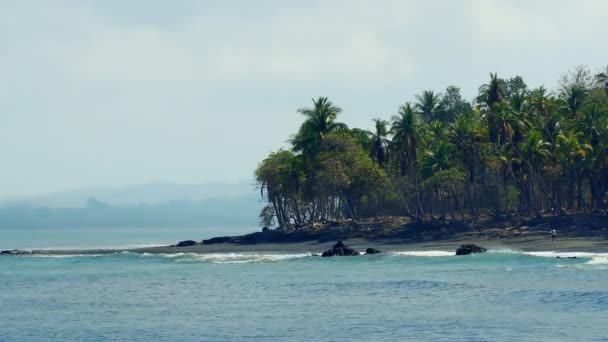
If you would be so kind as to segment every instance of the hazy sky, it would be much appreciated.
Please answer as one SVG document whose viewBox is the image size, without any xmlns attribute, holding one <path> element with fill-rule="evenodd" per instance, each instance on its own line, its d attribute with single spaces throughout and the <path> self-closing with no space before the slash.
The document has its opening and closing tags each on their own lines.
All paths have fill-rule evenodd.
<svg viewBox="0 0 608 342">
<path fill-rule="evenodd" d="M 310 105 L 312 97 L 327 96 L 345 110 L 340 119 L 350 125 L 369 128 L 372 117 L 390 117 L 401 104 L 423 89 L 441 90 L 451 83 L 460 86 L 468 99 L 493 71 L 504 77 L 522 74 L 530 86 L 554 86 L 560 74 L 582 63 L 595 69 L 608 64 L 608 1 L 249 1 L 107 1 L 50 1 L 0 0 L 0 197 L 33 195 L 86 186 L 120 185 L 156 181 L 184 182 L 231 181 L 250 179 L 257 163 L 270 151 L 281 147 L 302 121 L 295 109 Z"/>
</svg>

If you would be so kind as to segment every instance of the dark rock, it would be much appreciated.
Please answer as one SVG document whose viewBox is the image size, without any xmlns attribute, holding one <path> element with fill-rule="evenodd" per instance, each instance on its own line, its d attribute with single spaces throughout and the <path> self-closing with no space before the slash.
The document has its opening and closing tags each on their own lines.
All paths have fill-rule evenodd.
<svg viewBox="0 0 608 342">
<path fill-rule="evenodd" d="M 379 254 L 383 253 L 383 252 L 374 248 L 367 248 L 366 250 L 366 254 Z"/>
<path fill-rule="evenodd" d="M 577 259 L 577 257 L 575 256 L 566 257 L 558 256 L 555 258 L 560 259 Z"/>
<path fill-rule="evenodd" d="M 478 246 L 474 244 L 464 244 L 459 247 L 456 251 L 456 255 L 467 255 L 477 253 L 482 253 L 487 251 L 485 248 Z"/>
<path fill-rule="evenodd" d="M 203 244 L 215 244 L 228 243 L 232 242 L 233 237 L 225 236 L 223 237 L 216 237 L 206 240 L 202 240 Z"/>
<path fill-rule="evenodd" d="M 0 255 L 21 255 L 32 254 L 32 252 L 21 250 L 16 249 L 12 250 L 6 250 L 0 251 Z"/>
<path fill-rule="evenodd" d="M 271 230 L 267 227 L 263 227 L 262 230 L 262 232 L 268 232 Z"/>
<path fill-rule="evenodd" d="M 180 241 L 176 246 L 178 247 L 182 247 L 193 246 L 197 244 L 197 242 L 192 240 L 184 240 L 186 241 Z"/>
<path fill-rule="evenodd" d="M 332 248 L 322 253 L 321 257 L 342 256 L 355 256 L 360 254 L 360 253 L 348 247 L 341 242 L 343 241 L 338 241 Z"/>
</svg>

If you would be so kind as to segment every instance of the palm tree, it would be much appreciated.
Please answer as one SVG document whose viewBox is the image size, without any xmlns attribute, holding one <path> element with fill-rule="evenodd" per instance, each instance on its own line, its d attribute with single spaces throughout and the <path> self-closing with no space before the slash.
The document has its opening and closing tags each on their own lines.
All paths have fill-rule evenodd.
<svg viewBox="0 0 608 342">
<path fill-rule="evenodd" d="M 578 204 L 580 210 L 582 206 L 582 188 L 581 184 L 582 180 L 580 173 L 581 173 L 581 165 L 585 160 L 588 152 L 594 149 L 588 144 L 582 143 L 578 140 L 584 136 L 582 132 L 569 131 L 568 133 L 560 132 L 557 137 L 557 150 L 560 154 L 562 158 L 562 167 L 564 175 L 568 181 L 570 189 L 568 199 L 570 209 L 573 205 L 575 187 L 578 187 Z"/>
<path fill-rule="evenodd" d="M 291 140 L 294 152 L 300 152 L 305 155 L 311 156 L 317 153 L 324 135 L 337 130 L 347 129 L 346 125 L 342 123 L 336 122 L 337 116 L 342 110 L 338 107 L 332 104 L 327 97 L 320 97 L 313 101 L 313 108 L 302 108 L 297 111 L 306 117 L 298 132 Z"/>
<path fill-rule="evenodd" d="M 375 124 L 375 128 L 374 132 L 367 132 L 370 137 L 372 141 L 370 156 L 373 161 L 377 162 L 380 167 L 383 168 L 387 153 L 385 152 L 387 147 L 388 141 L 387 137 L 389 132 L 388 128 L 388 122 L 384 120 L 378 118 L 373 120 Z"/>
<path fill-rule="evenodd" d="M 425 90 L 419 95 L 415 95 L 416 101 L 415 107 L 422 116 L 422 117 L 425 122 L 431 122 L 437 119 L 437 114 L 440 108 L 441 99 L 441 95 L 429 90 Z"/>
<path fill-rule="evenodd" d="M 420 194 L 416 162 L 417 164 L 417 150 L 421 139 L 418 120 L 417 116 L 411 103 L 407 102 L 399 108 L 399 114 L 392 117 L 392 121 L 390 133 L 394 136 L 390 144 L 393 149 L 399 157 L 400 171 L 402 177 L 408 175 L 413 178 L 415 190 L 415 198 L 416 218 L 420 218 L 424 213 L 420 198 Z"/>
<path fill-rule="evenodd" d="M 538 211 L 538 207 L 535 202 L 533 197 L 534 185 L 542 186 L 542 168 L 546 161 L 550 160 L 551 156 L 551 144 L 545 140 L 543 132 L 536 130 L 531 130 L 528 134 L 526 141 L 525 141 L 520 144 L 519 151 L 521 152 L 520 157 L 528 167 L 523 169 L 527 171 L 528 177 L 519 177 L 521 178 L 519 183 L 521 191 L 528 208 L 537 211 L 537 216 L 541 214 Z"/>
<path fill-rule="evenodd" d="M 420 139 L 420 133 L 418 129 L 418 123 L 417 116 L 411 104 L 409 102 L 399 108 L 399 114 L 392 117 L 392 122 L 390 132 L 393 136 L 391 143 L 392 148 L 398 153 L 400 159 L 401 171 L 403 177 L 406 173 L 406 169 L 408 165 L 416 161 L 418 144 Z"/>
<path fill-rule="evenodd" d="M 456 147 L 456 152 L 462 164 L 468 172 L 468 181 L 465 182 L 465 195 L 471 204 L 472 213 L 477 217 L 478 215 L 476 183 L 476 178 L 479 168 L 480 160 L 477 144 L 483 137 L 483 132 L 479 121 L 472 115 L 461 115 L 450 125 L 449 138 L 450 142 Z"/>
<path fill-rule="evenodd" d="M 602 86 L 608 96 L 608 65 L 605 70 L 601 72 L 596 75 L 596 81 L 599 86 Z"/>
<path fill-rule="evenodd" d="M 489 130 L 489 136 L 492 143 L 496 144 L 498 139 L 498 130 L 494 114 L 496 104 L 500 103 L 504 97 L 503 82 L 498 78 L 496 73 L 490 75 L 490 83 L 482 85 L 479 89 L 479 94 L 476 101 L 487 123 Z"/>
<path fill-rule="evenodd" d="M 421 172 L 424 177 L 430 177 L 438 171 L 449 169 L 454 163 L 454 158 L 455 146 L 446 141 L 438 141 L 436 144 L 432 145 L 432 148 L 425 150 L 421 158 Z"/>
<path fill-rule="evenodd" d="M 562 108 L 569 114 L 572 116 L 576 116 L 579 111 L 582 107 L 585 100 L 588 94 L 588 90 L 587 89 L 576 84 L 574 84 L 562 89 L 561 96 L 565 104 Z"/>
</svg>

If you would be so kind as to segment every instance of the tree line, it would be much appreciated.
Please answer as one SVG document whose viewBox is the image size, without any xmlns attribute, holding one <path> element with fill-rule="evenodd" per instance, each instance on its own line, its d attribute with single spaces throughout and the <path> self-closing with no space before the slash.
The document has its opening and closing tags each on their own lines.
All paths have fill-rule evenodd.
<svg viewBox="0 0 608 342">
<path fill-rule="evenodd" d="M 316 221 L 350 218 L 355 222 L 365 218 L 388 215 L 409 217 L 413 220 L 447 220 L 475 221 L 482 217 L 508 218 L 514 216 L 536 217 L 577 212 L 605 212 L 608 186 L 608 67 L 599 73 L 582 66 L 562 75 L 556 90 L 551 92 L 542 86 L 531 90 L 520 76 L 504 79 L 492 73 L 488 83 L 481 86 L 474 101 L 464 100 L 458 87 L 450 86 L 442 93 L 427 90 L 415 96 L 415 102 L 405 102 L 390 119 L 374 119 L 372 130 L 351 128 L 337 120 L 342 110 L 325 97 L 313 99 L 313 106 L 297 110 L 306 119 L 289 141 L 291 148 L 274 151 L 258 165 L 254 176 L 266 205 L 260 213 L 260 223 L 265 226 L 276 224 L 282 228 L 297 228 Z"/>
</svg>

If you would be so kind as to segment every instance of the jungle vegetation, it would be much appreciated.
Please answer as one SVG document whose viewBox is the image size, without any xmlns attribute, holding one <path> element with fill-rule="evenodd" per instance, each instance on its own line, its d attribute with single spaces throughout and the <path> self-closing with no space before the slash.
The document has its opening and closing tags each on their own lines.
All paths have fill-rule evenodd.
<svg viewBox="0 0 608 342">
<path fill-rule="evenodd" d="M 407 216 L 414 220 L 447 220 L 474 221 L 482 217 L 508 218 L 513 216 L 539 217 L 545 215 L 567 215 L 574 212 L 606 212 L 608 183 L 608 68 L 596 73 L 582 66 L 563 74 L 554 92 L 542 87 L 530 89 L 520 76 L 504 79 L 493 73 L 472 101 L 463 100 L 459 87 L 450 86 L 442 93 L 426 90 L 414 96 L 414 101 L 402 104 L 391 117 L 374 119 L 370 124 L 370 129 L 350 128 L 339 120 L 343 110 L 325 97 L 314 98 L 312 106 L 297 110 L 306 119 L 289 141 L 291 148 L 275 151 L 261 162 L 255 172 L 256 180 L 266 205 L 260 213 L 260 223 L 266 227 L 276 223 L 281 228 L 297 228 L 318 220 L 351 219 L 355 222 L 368 217 L 389 216 Z"/>
</svg>

